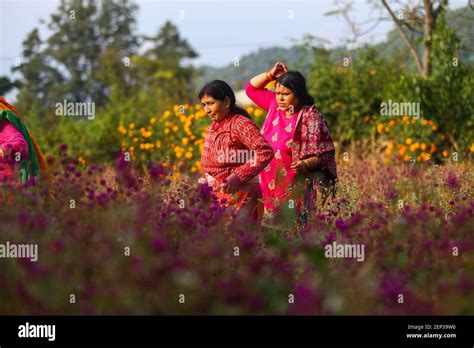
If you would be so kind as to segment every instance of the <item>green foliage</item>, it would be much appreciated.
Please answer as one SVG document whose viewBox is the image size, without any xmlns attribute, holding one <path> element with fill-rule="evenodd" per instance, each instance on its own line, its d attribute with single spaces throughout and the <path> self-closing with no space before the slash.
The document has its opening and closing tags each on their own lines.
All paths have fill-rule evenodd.
<svg viewBox="0 0 474 348">
<path fill-rule="evenodd" d="M 422 112 L 424 116 L 435 121 L 442 133 L 446 135 L 446 142 L 457 151 L 466 151 L 474 139 L 474 99 L 472 95 L 472 87 L 474 83 L 474 68 L 471 64 L 467 64 L 459 59 L 458 48 L 459 40 L 454 31 L 447 26 L 444 18 L 439 18 L 433 40 L 433 48 L 432 52 L 433 73 L 427 80 L 415 75 L 403 75 L 394 86 L 393 90 L 400 98 L 421 103 Z"/>
<path fill-rule="evenodd" d="M 310 92 L 314 96 L 316 105 L 325 116 L 328 122 L 335 139 L 339 140 L 342 144 L 346 144 L 352 140 L 368 137 L 373 130 L 371 120 L 375 119 L 380 112 L 380 104 L 384 99 L 387 86 L 390 82 L 395 82 L 401 69 L 395 64 L 383 60 L 375 50 L 369 47 L 359 53 L 351 59 L 346 55 L 332 56 L 329 51 L 322 48 L 315 48 L 314 52 L 315 56 L 314 65 L 308 79 Z"/>
</svg>

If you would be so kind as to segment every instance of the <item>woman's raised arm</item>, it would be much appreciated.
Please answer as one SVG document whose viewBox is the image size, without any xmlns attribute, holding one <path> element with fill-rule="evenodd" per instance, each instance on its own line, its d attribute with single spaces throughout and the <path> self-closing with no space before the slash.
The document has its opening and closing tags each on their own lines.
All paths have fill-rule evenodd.
<svg viewBox="0 0 474 348">
<path fill-rule="evenodd" d="M 253 77 L 250 81 L 251 85 L 256 88 L 259 89 L 264 88 L 268 82 L 274 80 L 284 73 L 288 71 L 288 70 L 285 64 L 280 62 L 277 62 L 272 69 L 257 75 Z"/>
</svg>

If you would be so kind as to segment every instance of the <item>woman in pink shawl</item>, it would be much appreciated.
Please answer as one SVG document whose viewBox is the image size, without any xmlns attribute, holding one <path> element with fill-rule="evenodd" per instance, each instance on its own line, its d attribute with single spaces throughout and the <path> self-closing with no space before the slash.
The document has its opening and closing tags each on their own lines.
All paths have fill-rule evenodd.
<svg viewBox="0 0 474 348">
<path fill-rule="evenodd" d="M 246 84 L 246 92 L 249 98 L 268 112 L 262 128 L 261 132 L 274 149 L 275 155 L 273 159 L 260 174 L 260 182 L 265 205 L 264 221 L 268 224 L 281 224 L 295 221 L 299 225 L 307 226 L 308 213 L 313 207 L 318 190 L 323 195 L 323 204 L 331 192 L 335 195 L 337 176 L 334 145 L 326 122 L 323 116 L 314 105 L 314 99 L 308 94 L 305 79 L 301 73 L 294 71 L 288 71 L 284 63 L 276 63 L 274 67 L 268 71 L 255 76 Z M 276 92 L 265 89 L 266 84 L 276 79 Z"/>
</svg>

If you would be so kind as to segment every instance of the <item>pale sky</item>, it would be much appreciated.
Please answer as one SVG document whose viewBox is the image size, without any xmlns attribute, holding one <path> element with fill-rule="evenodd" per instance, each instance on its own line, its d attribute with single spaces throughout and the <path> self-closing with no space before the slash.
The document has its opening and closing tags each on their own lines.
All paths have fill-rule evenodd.
<svg viewBox="0 0 474 348">
<path fill-rule="evenodd" d="M 139 9 L 137 16 L 137 30 L 138 34 L 154 35 L 167 19 L 178 26 L 180 32 L 198 52 L 200 57 L 192 62 L 196 65 L 222 66 L 232 63 L 233 59 L 262 47 L 276 46 L 291 46 L 292 39 L 300 40 L 305 33 L 323 38 L 331 42 L 331 46 L 343 44 L 350 34 L 349 26 L 342 17 L 323 15 L 329 11 L 335 9 L 335 0 L 284 1 L 280 0 L 242 0 L 238 1 L 220 0 L 210 1 L 192 0 L 182 1 L 142 0 L 137 2 Z M 59 1 L 53 0 L 0 0 L 0 75 L 10 75 L 10 69 L 21 54 L 21 43 L 34 27 L 39 27 L 44 40 L 48 32 L 46 25 L 40 23 L 41 18 L 49 22 L 50 16 L 58 7 Z M 394 26 L 390 21 L 381 22 L 373 31 L 361 38 L 360 42 L 375 42 L 384 41 L 387 32 Z M 356 0 L 354 6 L 356 10 L 355 17 L 358 21 L 363 21 L 377 16 L 378 12 L 364 0 Z M 450 0 L 450 7 L 466 6 L 466 0 Z M 370 28 L 371 24 L 362 28 Z"/>
</svg>

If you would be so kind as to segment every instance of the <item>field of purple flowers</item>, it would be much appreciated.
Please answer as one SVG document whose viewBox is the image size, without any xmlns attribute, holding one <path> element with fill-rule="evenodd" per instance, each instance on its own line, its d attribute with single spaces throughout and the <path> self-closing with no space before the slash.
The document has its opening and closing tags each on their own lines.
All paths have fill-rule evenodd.
<svg viewBox="0 0 474 348">
<path fill-rule="evenodd" d="M 236 223 L 223 202 L 218 202 L 208 186 L 197 184 L 197 176 L 179 175 L 158 163 L 150 165 L 144 173 L 122 158 L 112 165 L 85 165 L 69 155 L 64 144 L 58 157 L 48 159 L 52 177 L 51 185 L 39 182 L 20 189 L 2 191 L 0 243 L 36 243 L 39 251 L 37 262 L 18 258 L 0 259 L 0 314 L 286 314 L 295 315 L 356 314 L 474 314 L 474 225 L 473 166 L 470 162 L 448 163 L 438 166 L 431 164 L 384 163 L 376 157 L 339 163 L 340 182 L 336 198 L 310 215 L 310 230 L 299 233 L 259 228 Z M 365 256 L 362 261 L 352 258 L 330 258 L 325 255 L 325 244 L 339 243 L 364 245 Z"/>
</svg>

